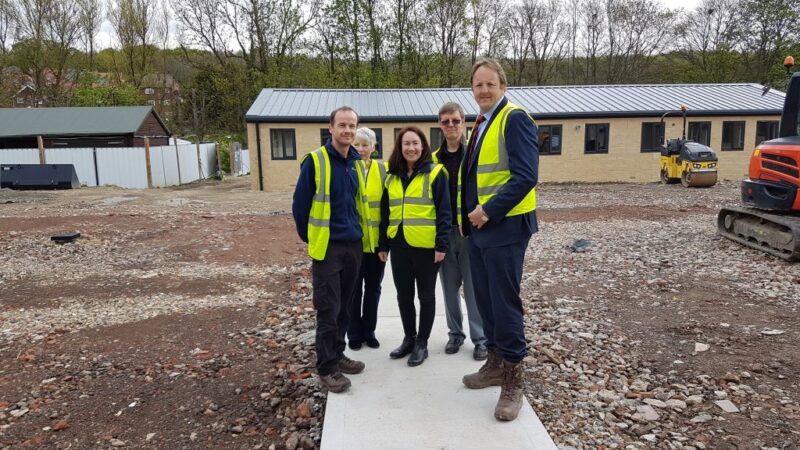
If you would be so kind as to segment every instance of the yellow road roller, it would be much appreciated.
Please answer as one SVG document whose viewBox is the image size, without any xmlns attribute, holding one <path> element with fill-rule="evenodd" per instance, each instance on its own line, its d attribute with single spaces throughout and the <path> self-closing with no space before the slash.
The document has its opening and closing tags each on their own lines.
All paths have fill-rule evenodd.
<svg viewBox="0 0 800 450">
<path fill-rule="evenodd" d="M 708 187 L 717 184 L 718 160 L 715 152 L 709 147 L 691 140 L 679 139 L 671 139 L 661 148 L 660 167 L 660 178 L 662 183 L 669 184 L 680 182 L 686 187 Z"/>
</svg>

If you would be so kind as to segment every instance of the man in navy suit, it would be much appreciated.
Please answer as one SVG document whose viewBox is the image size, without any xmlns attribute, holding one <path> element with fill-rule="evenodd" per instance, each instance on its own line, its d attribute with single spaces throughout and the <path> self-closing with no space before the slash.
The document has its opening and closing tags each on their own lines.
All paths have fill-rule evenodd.
<svg viewBox="0 0 800 450">
<path fill-rule="evenodd" d="M 506 99 L 507 78 L 499 61 L 484 58 L 474 64 L 471 75 L 472 92 L 480 110 L 460 173 L 460 215 L 463 234 L 468 237 L 470 261 L 475 293 L 486 336 L 489 353 L 487 361 L 479 371 L 465 376 L 463 382 L 468 388 L 479 389 L 500 384 L 501 394 L 495 410 L 497 420 L 515 420 L 522 405 L 523 390 L 521 361 L 527 354 L 527 344 L 524 334 L 523 307 L 520 295 L 520 286 L 525 253 L 532 234 L 538 231 L 535 187 L 538 180 L 538 128 L 526 111 Z"/>
</svg>

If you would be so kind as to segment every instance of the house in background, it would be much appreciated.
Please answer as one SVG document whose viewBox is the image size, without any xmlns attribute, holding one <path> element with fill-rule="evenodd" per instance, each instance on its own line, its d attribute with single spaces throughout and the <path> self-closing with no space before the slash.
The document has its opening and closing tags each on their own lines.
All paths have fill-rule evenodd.
<svg viewBox="0 0 800 450">
<path fill-rule="evenodd" d="M 147 100 L 148 104 L 152 106 L 161 117 L 168 121 L 175 116 L 181 97 L 181 86 L 170 74 L 162 73 L 144 75 L 141 85 L 141 93 Z"/>
<path fill-rule="evenodd" d="M 506 93 L 510 101 L 525 108 L 539 125 L 540 181 L 552 182 L 654 182 L 659 180 L 659 147 L 665 139 L 682 137 L 683 121 L 678 110 L 682 104 L 687 106 L 687 138 L 708 145 L 718 153 L 720 178 L 741 180 L 747 172 L 751 152 L 759 142 L 776 137 L 785 94 L 774 90 L 765 93 L 762 85 L 739 83 L 732 84 L 638 85 L 510 87 Z M 437 123 L 439 106 L 450 100 L 461 104 L 466 112 L 468 135 L 478 112 L 470 88 L 457 89 L 349 90 L 317 89 L 263 89 L 246 114 L 253 189 L 272 191 L 291 190 L 296 182 L 302 157 L 325 143 L 329 139 L 328 126 L 330 112 L 340 106 L 351 106 L 359 113 L 361 124 L 374 130 L 378 139 L 378 157 L 389 158 L 397 132 L 404 126 L 415 125 L 425 130 L 434 150 L 443 140 Z M 669 110 L 670 114 L 661 122 L 661 116 Z"/>
<path fill-rule="evenodd" d="M 37 90 L 33 87 L 33 83 L 26 82 L 25 85 L 14 94 L 14 99 L 13 104 L 14 108 L 31 108 L 43 106 L 43 100 L 39 98 Z"/>
<path fill-rule="evenodd" d="M 44 148 L 126 147 L 142 147 L 146 137 L 152 146 L 168 145 L 171 134 L 159 115 L 149 105 L 136 107 L 74 107 L 52 108 L 0 108 L 0 148 L 38 148 L 38 137 L 41 137 Z"/>
</svg>

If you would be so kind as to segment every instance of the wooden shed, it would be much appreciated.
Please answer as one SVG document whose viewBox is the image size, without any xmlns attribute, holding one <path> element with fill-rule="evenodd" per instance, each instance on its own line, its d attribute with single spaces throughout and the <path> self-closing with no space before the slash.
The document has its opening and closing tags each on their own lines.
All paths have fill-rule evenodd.
<svg viewBox="0 0 800 450">
<path fill-rule="evenodd" d="M 144 139 L 148 137 L 152 146 L 167 145 L 171 134 L 162 120 L 151 106 L 137 106 L 135 107 L 72 107 L 19 109 L 21 108 L 0 108 L 0 148 L 35 148 L 39 146 L 38 139 L 41 138 L 44 148 L 120 147 L 144 147 Z"/>
</svg>

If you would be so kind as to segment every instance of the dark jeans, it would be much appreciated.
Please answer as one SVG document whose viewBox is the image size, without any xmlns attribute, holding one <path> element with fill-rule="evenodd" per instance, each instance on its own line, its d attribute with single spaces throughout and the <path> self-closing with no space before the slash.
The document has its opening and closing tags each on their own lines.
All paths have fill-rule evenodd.
<svg viewBox="0 0 800 450">
<path fill-rule="evenodd" d="M 434 262 L 434 250 L 398 246 L 391 249 L 392 271 L 398 297 L 398 304 L 405 336 L 427 340 L 430 336 L 435 314 L 435 287 L 439 264 Z M 414 302 L 415 290 L 415 282 L 419 298 L 420 307 L 419 330 L 417 333 L 416 320 L 416 311 Z"/>
<path fill-rule="evenodd" d="M 367 339 L 375 337 L 378 307 L 381 293 L 381 284 L 384 276 L 385 264 L 378 257 L 377 253 L 363 253 L 359 277 L 356 284 L 349 312 L 350 322 L 347 334 L 349 342 L 362 342 Z"/>
<path fill-rule="evenodd" d="M 324 261 L 312 261 L 313 303 L 317 313 L 316 345 L 317 361 L 316 366 L 319 374 L 326 375 L 336 372 L 338 363 L 344 354 L 345 344 L 344 338 L 348 325 L 348 307 L 355 287 L 362 256 L 362 246 L 360 241 L 347 242 L 341 241 L 330 241 Z"/>
<path fill-rule="evenodd" d="M 527 354 L 527 344 L 524 334 L 523 310 L 520 295 L 520 285 L 525 252 L 527 248 L 528 240 L 499 247 L 479 248 L 468 238 L 469 244 L 471 271 L 476 298 L 483 324 L 483 329 L 487 339 L 487 347 L 496 347 L 504 359 L 513 363 L 521 361 Z"/>
</svg>

